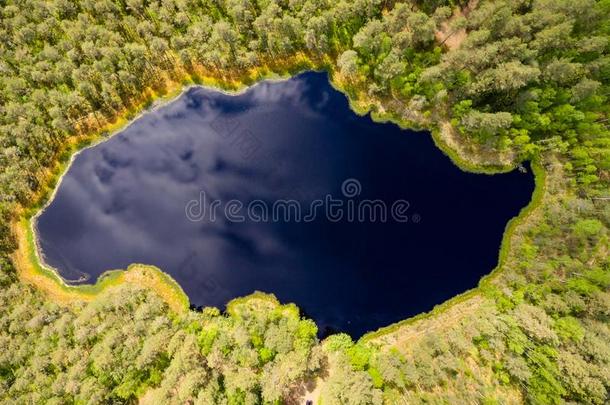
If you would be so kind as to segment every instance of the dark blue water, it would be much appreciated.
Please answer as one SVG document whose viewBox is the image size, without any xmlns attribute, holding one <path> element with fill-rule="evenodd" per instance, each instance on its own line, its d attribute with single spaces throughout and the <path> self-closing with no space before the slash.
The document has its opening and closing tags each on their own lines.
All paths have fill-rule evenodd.
<svg viewBox="0 0 610 405">
<path fill-rule="evenodd" d="M 156 265 L 176 279 L 196 306 L 223 306 L 231 299 L 258 290 L 275 294 L 282 302 L 294 302 L 317 322 L 322 332 L 344 331 L 356 336 L 430 309 L 447 299 L 472 287 L 496 265 L 504 227 L 529 201 L 534 187 L 533 174 L 474 175 L 460 171 L 434 146 L 429 133 L 406 131 L 390 124 L 378 124 L 352 113 L 344 96 L 331 88 L 324 73 L 306 73 L 285 82 L 262 82 L 239 97 L 195 87 L 170 104 L 143 116 L 114 138 L 79 154 L 61 183 L 55 198 L 38 220 L 39 241 L 47 262 L 73 283 L 94 282 L 105 270 L 123 268 L 134 262 Z M 291 208 L 273 213 L 274 201 L 296 200 L 301 218 Z M 335 206 L 328 214 L 313 202 L 329 202 L 327 197 L 340 202 L 343 215 L 340 219 Z M 362 201 L 376 200 L 375 219 Z M 393 216 L 390 207 L 402 200 L 400 214 Z M 379 209 L 380 202 L 386 205 L 386 218 Z M 214 217 L 210 216 L 213 204 L 218 204 Z M 261 216 L 267 203 L 269 218 Z"/>
</svg>

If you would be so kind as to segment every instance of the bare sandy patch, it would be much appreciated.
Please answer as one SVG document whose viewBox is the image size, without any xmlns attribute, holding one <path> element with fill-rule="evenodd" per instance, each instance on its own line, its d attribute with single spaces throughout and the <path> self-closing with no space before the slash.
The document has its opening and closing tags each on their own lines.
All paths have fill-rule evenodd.
<svg viewBox="0 0 610 405">
<path fill-rule="evenodd" d="M 467 36 L 467 32 L 465 28 L 455 31 L 451 31 L 451 23 L 455 21 L 458 18 L 468 16 L 470 12 L 476 8 L 478 4 L 478 0 L 470 0 L 467 6 L 462 9 L 456 7 L 453 14 L 450 19 L 441 24 L 441 30 L 437 31 L 435 35 L 438 42 L 445 46 L 450 50 L 454 50 L 460 47 L 460 46 Z"/>
</svg>

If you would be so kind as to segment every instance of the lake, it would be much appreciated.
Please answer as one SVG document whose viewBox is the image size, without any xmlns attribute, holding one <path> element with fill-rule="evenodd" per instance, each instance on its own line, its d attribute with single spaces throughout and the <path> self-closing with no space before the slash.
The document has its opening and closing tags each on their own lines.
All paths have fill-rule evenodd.
<svg viewBox="0 0 610 405">
<path fill-rule="evenodd" d="M 403 130 L 394 125 L 376 123 L 351 111 L 345 96 L 330 87 L 326 74 L 309 72 L 284 81 L 260 83 L 235 96 L 200 87 L 191 88 L 174 101 L 144 114 L 115 136 L 78 154 L 61 182 L 53 200 L 37 219 L 38 242 L 45 261 L 70 284 L 93 283 L 105 270 L 125 268 L 132 263 L 154 264 L 172 276 L 184 289 L 193 306 L 224 306 L 229 300 L 258 290 L 275 294 L 281 302 L 295 302 L 306 316 L 315 320 L 323 335 L 341 330 L 355 337 L 417 314 L 471 288 L 496 266 L 505 225 L 530 201 L 534 186 L 534 175 L 517 170 L 492 176 L 462 172 L 435 146 L 429 133 Z"/>
</svg>

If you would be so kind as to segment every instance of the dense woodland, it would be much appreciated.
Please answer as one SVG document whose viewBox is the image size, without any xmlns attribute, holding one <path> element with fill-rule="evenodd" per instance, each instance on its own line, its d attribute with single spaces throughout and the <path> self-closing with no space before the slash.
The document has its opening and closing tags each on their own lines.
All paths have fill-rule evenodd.
<svg viewBox="0 0 610 405">
<path fill-rule="evenodd" d="M 0 400 L 4 403 L 95 403 L 147 401 L 156 403 L 246 404 L 291 402 L 302 395 L 307 384 L 318 381 L 323 404 L 438 403 L 607 403 L 610 399 L 610 261 L 608 256 L 610 220 L 610 0 L 578 0 L 386 1 L 372 0 L 8 0 L 0 2 L 0 286 Z M 355 104 L 399 123 L 436 129 L 449 122 L 459 143 L 489 157 L 507 153 L 515 163 L 528 159 L 538 162 L 546 174 L 539 204 L 513 233 L 501 267 L 492 279 L 485 280 L 468 313 L 452 324 L 444 324 L 440 313 L 423 321 L 428 330 L 421 336 L 407 340 L 371 336 L 356 343 L 345 335 L 335 335 L 319 342 L 315 323 L 301 318 L 295 305 L 281 305 L 269 297 L 235 301 L 224 314 L 214 309 L 174 314 L 154 292 L 130 285 L 112 288 L 87 304 L 59 305 L 33 287 L 22 283 L 10 257 L 17 245 L 10 226 L 24 210 L 36 205 L 49 180 L 48 169 L 67 159 L 68 145 L 78 137 L 92 136 L 118 119 L 132 116 L 152 94 L 163 94 L 172 84 L 212 77 L 223 86 L 256 80 L 265 72 L 286 73 L 304 68 L 324 68 Z M 396 336 L 409 333 L 409 324 L 390 332 Z M 469 156 L 460 157 L 468 168 Z"/>
</svg>

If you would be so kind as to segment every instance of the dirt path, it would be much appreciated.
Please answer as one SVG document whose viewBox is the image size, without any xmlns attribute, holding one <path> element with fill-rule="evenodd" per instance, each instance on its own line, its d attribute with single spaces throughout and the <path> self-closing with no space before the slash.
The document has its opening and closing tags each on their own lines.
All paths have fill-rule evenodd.
<svg viewBox="0 0 610 405">
<path fill-rule="evenodd" d="M 439 42 L 444 45 L 450 50 L 458 49 L 467 36 L 467 33 L 465 28 L 455 31 L 451 31 L 451 23 L 461 17 L 467 17 L 471 11 L 477 7 L 479 0 L 470 0 L 466 7 L 463 9 L 456 7 L 452 16 L 445 22 L 441 23 L 441 30 L 436 32 L 436 37 Z"/>
<path fill-rule="evenodd" d="M 321 388 L 325 381 L 320 378 L 317 378 L 313 386 L 311 391 L 307 391 L 300 403 L 304 405 L 308 404 L 308 400 L 312 404 L 318 404 L 320 398 Z"/>
</svg>

